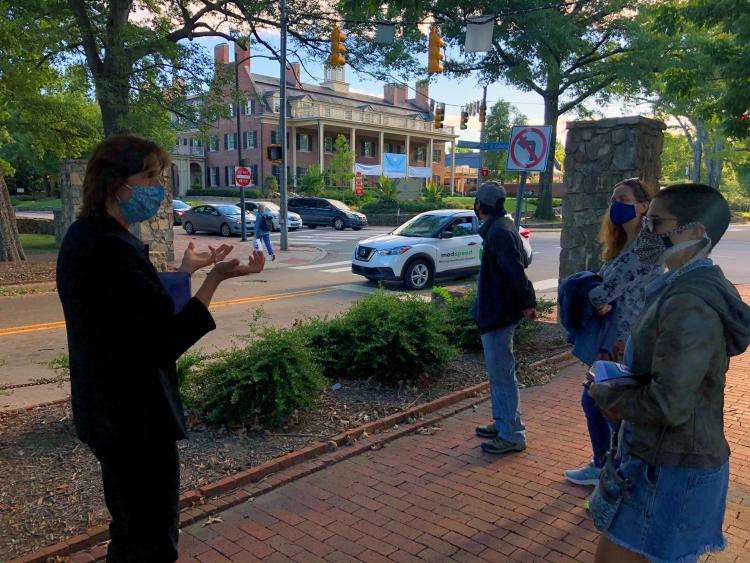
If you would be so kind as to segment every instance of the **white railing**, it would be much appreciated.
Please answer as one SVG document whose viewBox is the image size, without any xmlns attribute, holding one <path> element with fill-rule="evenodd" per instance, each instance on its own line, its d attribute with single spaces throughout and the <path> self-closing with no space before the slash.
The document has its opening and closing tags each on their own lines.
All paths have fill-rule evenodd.
<svg viewBox="0 0 750 563">
<path fill-rule="evenodd" d="M 354 109 L 331 104 L 306 102 L 298 100 L 291 102 L 291 115 L 293 119 L 318 118 L 336 119 L 361 124 L 386 126 L 409 130 L 453 134 L 455 129 L 450 125 L 438 130 L 434 129 L 433 122 L 420 120 L 377 111 Z"/>
<path fill-rule="evenodd" d="M 177 145 L 173 148 L 172 153 L 173 155 L 203 157 L 205 153 L 204 151 L 204 147 L 181 145 Z"/>
</svg>

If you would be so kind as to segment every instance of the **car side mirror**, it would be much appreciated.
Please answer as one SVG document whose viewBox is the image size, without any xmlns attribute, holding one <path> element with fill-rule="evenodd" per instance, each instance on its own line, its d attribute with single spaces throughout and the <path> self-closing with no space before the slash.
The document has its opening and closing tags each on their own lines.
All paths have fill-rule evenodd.
<svg viewBox="0 0 750 563">
<path fill-rule="evenodd" d="M 440 238 L 443 239 L 448 239 L 453 238 L 453 233 L 449 231 L 445 231 L 440 234 Z"/>
</svg>

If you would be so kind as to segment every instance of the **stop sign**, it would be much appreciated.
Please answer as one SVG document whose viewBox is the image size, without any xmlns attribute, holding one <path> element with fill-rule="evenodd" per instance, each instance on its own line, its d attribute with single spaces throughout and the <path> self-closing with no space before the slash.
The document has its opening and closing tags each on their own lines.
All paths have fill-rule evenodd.
<svg viewBox="0 0 750 563">
<path fill-rule="evenodd" d="M 238 185 L 244 187 L 250 185 L 252 181 L 252 176 L 250 171 L 247 167 L 243 166 L 235 167 L 235 180 Z"/>
</svg>

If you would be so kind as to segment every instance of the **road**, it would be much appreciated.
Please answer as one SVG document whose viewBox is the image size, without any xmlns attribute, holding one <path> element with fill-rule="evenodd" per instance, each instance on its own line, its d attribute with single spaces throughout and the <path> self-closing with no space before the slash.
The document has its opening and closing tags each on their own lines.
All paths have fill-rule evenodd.
<svg viewBox="0 0 750 563">
<path fill-rule="evenodd" d="M 303 230 L 290 234 L 290 245 L 319 248 L 323 252 L 312 252 L 308 255 L 316 260 L 311 264 L 299 259 L 282 265 L 283 256 L 260 275 L 243 279 L 229 280 L 222 285 L 216 295 L 212 309 L 218 328 L 203 339 L 197 346 L 206 351 L 226 348 L 242 342 L 242 336 L 248 334 L 257 309 L 264 311 L 260 324 L 276 326 L 288 326 L 297 319 L 309 316 L 334 315 L 348 308 L 358 298 L 375 290 L 377 286 L 350 272 L 350 259 L 357 241 L 390 230 L 375 227 L 359 232 L 347 231 L 339 232 L 329 229 Z M 56 293 L 0 298 L 0 385 L 19 385 L 55 375 L 48 366 L 49 361 L 67 353 L 62 311 Z M 556 294 L 560 231 L 540 231 L 532 231 L 532 243 L 536 256 L 527 273 L 541 296 L 552 297 Z M 714 258 L 725 270 L 729 279 L 736 283 L 750 283 L 750 227 L 732 227 L 717 249 Z M 50 383 L 0 391 L 0 409 L 14 408 L 63 397 L 67 394 L 67 385 Z M 210 235 L 196 235 L 190 238 L 181 228 L 175 228 L 175 243 L 178 250 L 185 247 L 191 238 L 201 246 L 226 241 Z M 236 255 L 247 255 L 252 243 L 233 239 Z M 274 234 L 271 239 L 278 248 L 279 234 Z M 194 285 L 200 283 L 201 273 L 195 275 Z M 472 280 L 459 280 L 456 284 L 472 283 Z M 401 290 L 398 285 L 388 285 L 389 289 Z M 295 256 L 306 256 L 298 251 Z"/>
</svg>

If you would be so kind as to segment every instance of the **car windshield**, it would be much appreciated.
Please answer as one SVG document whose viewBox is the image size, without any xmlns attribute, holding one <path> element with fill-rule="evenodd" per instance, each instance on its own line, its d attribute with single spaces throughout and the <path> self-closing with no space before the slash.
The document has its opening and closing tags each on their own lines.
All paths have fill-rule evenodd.
<svg viewBox="0 0 750 563">
<path fill-rule="evenodd" d="M 223 205 L 216 207 L 220 214 L 225 215 L 240 215 L 240 208 L 236 206 L 232 205 Z"/>
<path fill-rule="evenodd" d="M 173 208 L 178 209 L 187 209 L 191 206 L 189 206 L 183 202 L 178 200 L 173 200 L 172 202 Z"/>
<path fill-rule="evenodd" d="M 330 200 L 326 200 L 328 201 L 335 207 L 341 210 L 346 211 L 351 211 L 351 210 L 347 205 L 340 201 L 331 199 Z"/>
<path fill-rule="evenodd" d="M 392 234 L 407 237 L 427 237 L 435 232 L 449 218 L 442 215 L 432 215 L 431 214 L 418 216 L 394 230 Z"/>
</svg>

